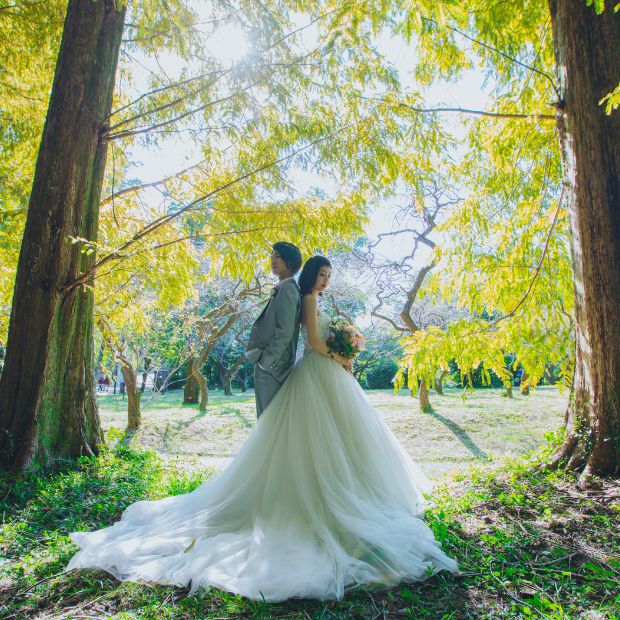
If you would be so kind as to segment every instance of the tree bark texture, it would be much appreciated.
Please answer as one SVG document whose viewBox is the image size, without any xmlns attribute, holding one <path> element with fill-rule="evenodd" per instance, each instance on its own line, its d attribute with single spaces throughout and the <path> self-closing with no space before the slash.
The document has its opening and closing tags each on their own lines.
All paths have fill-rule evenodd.
<svg viewBox="0 0 620 620">
<path fill-rule="evenodd" d="M 198 384 L 193 373 L 193 358 L 191 358 L 185 363 L 186 373 L 186 381 L 184 387 L 184 391 L 183 404 L 196 404 L 198 401 Z"/>
<path fill-rule="evenodd" d="M 429 398 L 429 392 L 427 384 L 425 379 L 421 379 L 419 387 L 419 395 L 418 393 L 420 410 L 425 413 L 431 411 L 431 406 Z"/>
<path fill-rule="evenodd" d="M 563 463 L 586 474 L 617 474 L 620 470 L 620 113 L 617 109 L 608 116 L 599 101 L 616 87 L 620 80 L 620 12 L 614 13 L 614 2 L 606 2 L 604 13 L 596 15 L 593 7 L 587 7 L 585 0 L 549 0 L 554 40 L 554 50 L 561 96 L 557 117 L 567 204 L 570 217 L 571 249 L 575 288 L 575 326 L 576 348 L 573 399 L 567 415 L 567 439 L 556 455 L 555 464 Z"/>
<path fill-rule="evenodd" d="M 138 387 L 135 371 L 131 364 L 125 359 L 121 365 L 121 371 L 125 384 L 127 395 L 128 409 L 127 430 L 136 430 L 140 427 L 141 421 L 141 408 L 140 408 L 142 392 Z"/>
<path fill-rule="evenodd" d="M 445 377 L 449 371 L 447 370 L 442 370 L 435 378 L 434 386 L 435 392 L 439 395 L 443 395 L 443 381 Z"/>
<path fill-rule="evenodd" d="M 82 243 L 72 244 L 70 237 L 80 237 L 94 242 L 97 238 L 99 204 L 107 151 L 104 130 L 111 108 L 115 76 L 125 12 L 114 0 L 69 0 L 48 111 L 38 156 L 16 276 L 7 345 L 7 358 L 0 382 L 0 466 L 18 468 L 35 461 L 50 466 L 56 459 L 94 453 L 101 436 L 95 397 L 93 337 L 93 293 L 91 283 L 77 289 L 70 287 L 71 282 L 93 264 L 95 254 L 82 253 Z"/>
</svg>

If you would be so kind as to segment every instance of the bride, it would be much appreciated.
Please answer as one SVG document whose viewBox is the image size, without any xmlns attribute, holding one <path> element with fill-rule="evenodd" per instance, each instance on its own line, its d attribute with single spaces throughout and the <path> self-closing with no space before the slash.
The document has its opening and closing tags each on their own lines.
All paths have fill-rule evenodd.
<svg viewBox="0 0 620 620">
<path fill-rule="evenodd" d="M 253 599 L 276 602 L 297 596 L 339 600 L 349 588 L 366 583 L 398 584 L 402 580 L 419 581 L 442 569 L 457 571 L 457 564 L 441 550 L 429 527 L 422 521 L 423 493 L 429 484 L 369 402 L 354 377 L 345 368 L 345 358 L 329 356 L 326 341 L 330 319 L 318 309 L 318 299 L 329 283 L 332 267 L 327 259 L 316 255 L 307 261 L 301 273 L 303 355 L 264 412 L 237 455 L 220 475 L 187 494 L 154 501 L 140 501 L 128 507 L 117 524 L 94 532 L 75 532 L 69 536 L 80 548 L 66 568 L 102 568 L 121 580 L 144 580 L 166 584 L 191 585 L 191 592 L 211 585 Z"/>
</svg>

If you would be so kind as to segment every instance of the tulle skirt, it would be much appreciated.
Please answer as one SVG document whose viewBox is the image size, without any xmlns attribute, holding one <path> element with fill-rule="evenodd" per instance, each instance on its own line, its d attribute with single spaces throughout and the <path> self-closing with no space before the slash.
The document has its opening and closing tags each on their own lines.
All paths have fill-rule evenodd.
<svg viewBox="0 0 620 620">
<path fill-rule="evenodd" d="M 102 568 L 121 580 L 141 580 L 199 588 L 213 586 L 257 600 L 279 601 L 294 597 L 341 599 L 347 589 L 368 583 L 394 585 L 399 582 L 421 580 L 442 569 L 457 571 L 456 562 L 445 554 L 422 519 L 423 494 L 431 486 L 366 398 L 356 380 L 335 362 L 310 350 L 295 366 L 234 459 L 222 473 L 190 493 L 154 501 L 140 501 L 128 507 L 117 524 L 97 531 L 71 533 L 71 539 L 81 547 L 66 568 Z"/>
</svg>

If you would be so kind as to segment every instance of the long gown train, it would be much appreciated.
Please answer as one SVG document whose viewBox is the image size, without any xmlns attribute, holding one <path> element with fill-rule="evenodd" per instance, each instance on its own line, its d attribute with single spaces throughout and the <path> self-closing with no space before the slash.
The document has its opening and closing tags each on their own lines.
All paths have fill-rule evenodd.
<svg viewBox="0 0 620 620">
<path fill-rule="evenodd" d="M 305 351 L 235 457 L 221 474 L 187 494 L 154 501 L 140 501 L 126 508 L 120 521 L 103 530 L 71 533 L 71 539 L 81 547 L 66 568 L 102 568 L 122 580 L 144 580 L 167 584 L 190 585 L 192 593 L 202 586 L 213 586 L 257 600 L 280 601 L 292 597 L 340 599 L 349 587 L 374 582 L 390 585 L 425 578 L 441 569 L 456 571 L 458 565 L 441 550 L 429 527 L 422 521 L 423 492 L 429 489 L 428 482 L 367 399 L 354 377 L 329 359 L 311 350 L 305 337 Z M 330 318 L 319 315 L 319 329 L 325 336 Z"/>
</svg>

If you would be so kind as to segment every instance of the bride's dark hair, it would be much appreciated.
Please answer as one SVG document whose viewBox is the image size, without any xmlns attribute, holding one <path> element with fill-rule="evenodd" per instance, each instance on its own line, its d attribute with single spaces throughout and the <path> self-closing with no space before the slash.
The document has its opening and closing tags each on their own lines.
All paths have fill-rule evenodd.
<svg viewBox="0 0 620 620">
<path fill-rule="evenodd" d="M 311 257 L 306 261 L 300 274 L 298 282 L 302 298 L 306 294 L 311 292 L 316 282 L 319 272 L 322 267 L 326 266 L 331 268 L 331 263 L 325 256 L 316 255 Z"/>
</svg>

